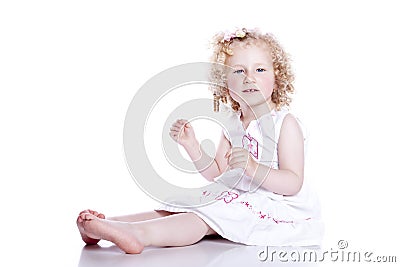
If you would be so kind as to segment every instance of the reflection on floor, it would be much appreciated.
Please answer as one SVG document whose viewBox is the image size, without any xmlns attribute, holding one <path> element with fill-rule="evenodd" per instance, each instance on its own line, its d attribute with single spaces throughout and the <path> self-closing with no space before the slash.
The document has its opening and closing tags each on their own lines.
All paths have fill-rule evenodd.
<svg viewBox="0 0 400 267">
<path fill-rule="evenodd" d="M 83 247 L 80 258 L 79 267 L 98 266 L 96 267 L 113 266 L 160 266 L 189 267 L 230 266 L 241 266 L 245 267 L 254 266 L 284 266 L 288 266 L 292 265 L 301 266 L 318 266 L 313 262 L 292 262 L 289 257 L 289 253 L 295 250 L 300 252 L 305 250 L 318 249 L 316 248 L 307 248 L 281 247 L 277 248 L 269 247 L 267 251 L 265 247 L 247 246 L 234 243 L 221 239 L 209 238 L 201 241 L 194 245 L 183 247 L 175 247 L 165 248 L 147 247 L 140 255 L 129 255 L 124 253 L 117 247 L 111 244 L 102 241 L 100 245 Z M 289 260 L 285 262 L 278 258 L 278 254 L 283 251 L 287 252 L 285 257 Z M 274 257 L 273 261 L 270 260 Z"/>
</svg>

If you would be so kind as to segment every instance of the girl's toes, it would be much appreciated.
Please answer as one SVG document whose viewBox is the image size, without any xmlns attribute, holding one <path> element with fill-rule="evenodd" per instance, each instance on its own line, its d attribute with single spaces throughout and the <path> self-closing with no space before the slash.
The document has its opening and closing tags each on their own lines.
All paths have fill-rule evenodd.
<svg viewBox="0 0 400 267">
<path fill-rule="evenodd" d="M 89 213 L 89 210 L 87 209 L 82 211 L 78 214 L 80 215 L 84 213 Z"/>
<path fill-rule="evenodd" d="M 105 215 L 101 213 L 99 213 L 97 217 L 103 219 L 105 219 Z"/>
<path fill-rule="evenodd" d="M 93 210 L 89 210 L 89 212 L 95 216 L 98 216 L 99 213 L 98 212 Z"/>
<path fill-rule="evenodd" d="M 81 215 L 81 218 L 84 220 L 89 221 L 94 219 L 97 218 L 97 217 L 90 213 L 85 213 Z"/>
</svg>

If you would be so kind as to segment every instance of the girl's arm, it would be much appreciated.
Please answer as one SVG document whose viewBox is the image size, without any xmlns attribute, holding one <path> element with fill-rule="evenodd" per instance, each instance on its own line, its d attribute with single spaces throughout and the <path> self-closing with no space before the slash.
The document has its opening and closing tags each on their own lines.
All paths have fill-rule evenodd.
<svg viewBox="0 0 400 267">
<path fill-rule="evenodd" d="M 206 153 L 201 149 L 200 145 L 196 139 L 192 144 L 184 145 L 185 149 L 192 160 L 197 169 L 207 180 L 212 181 L 217 177 L 226 171 L 228 167 L 228 160 L 225 156 L 228 151 L 230 150 L 231 146 L 230 142 L 226 138 L 222 131 L 219 144 L 217 149 L 215 158 L 213 159 Z"/>
<path fill-rule="evenodd" d="M 279 169 L 276 170 L 264 165 L 260 164 L 253 160 L 246 150 L 239 148 L 233 148 L 229 161 L 230 168 L 243 168 L 248 176 L 253 177 L 253 182 L 256 186 L 260 185 L 267 190 L 283 195 L 294 195 L 299 192 L 303 184 L 304 166 L 304 140 L 301 128 L 296 119 L 291 114 L 287 114 L 283 122 L 278 143 L 278 155 Z"/>
<path fill-rule="evenodd" d="M 184 147 L 186 151 L 195 165 L 197 169 L 207 180 L 212 181 L 226 170 L 228 165 L 227 162 L 226 154 L 230 149 L 231 146 L 229 141 L 225 137 L 222 132 L 220 142 L 217 149 L 215 158 L 214 159 L 202 150 L 198 141 L 195 136 L 194 130 L 190 124 L 187 120 L 180 119 L 173 124 L 170 129 L 170 134 L 171 138 Z"/>
</svg>

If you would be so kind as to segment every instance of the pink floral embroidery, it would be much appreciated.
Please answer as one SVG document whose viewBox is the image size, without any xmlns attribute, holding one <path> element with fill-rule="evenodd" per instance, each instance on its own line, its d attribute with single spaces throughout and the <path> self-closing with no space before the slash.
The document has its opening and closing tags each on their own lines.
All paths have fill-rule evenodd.
<svg viewBox="0 0 400 267">
<path fill-rule="evenodd" d="M 252 206 L 248 203 L 250 202 L 245 201 L 247 202 L 241 202 L 244 203 L 245 206 L 247 207 L 251 206 L 250 207 Z"/>
<path fill-rule="evenodd" d="M 249 135 L 251 134 L 246 134 L 248 135 L 244 135 L 242 139 L 242 145 L 245 149 L 247 146 L 247 149 L 251 155 L 252 154 L 257 160 L 258 158 L 258 141 L 254 138 Z"/>
<path fill-rule="evenodd" d="M 252 213 L 256 215 L 261 219 L 265 220 L 265 219 L 269 220 L 270 219 L 277 224 L 282 223 L 296 223 L 292 220 L 284 220 L 271 217 L 269 213 L 265 214 L 261 212 L 263 211 L 256 211 L 252 208 L 254 207 L 246 201 L 239 202 L 249 209 Z M 305 220 L 310 220 L 311 218 L 309 217 L 307 218 L 303 219 Z"/>
<path fill-rule="evenodd" d="M 260 211 L 258 212 L 260 219 L 264 219 L 266 216 L 266 214 L 262 214 L 262 212 Z"/>
<path fill-rule="evenodd" d="M 239 195 L 236 193 L 235 192 L 223 191 L 220 195 L 215 198 L 217 200 L 221 200 L 223 199 L 227 204 L 231 202 L 235 199 L 238 198 Z"/>
</svg>

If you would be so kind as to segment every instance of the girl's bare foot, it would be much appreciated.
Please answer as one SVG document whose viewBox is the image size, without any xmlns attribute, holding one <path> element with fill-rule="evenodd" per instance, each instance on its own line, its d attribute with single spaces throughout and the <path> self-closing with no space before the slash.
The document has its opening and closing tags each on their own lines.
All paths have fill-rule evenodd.
<svg viewBox="0 0 400 267">
<path fill-rule="evenodd" d="M 132 254 L 137 254 L 141 253 L 144 248 L 143 242 L 139 239 L 142 235 L 139 229 L 130 223 L 113 221 L 108 220 L 100 218 L 91 213 L 82 213 L 80 216 L 83 221 L 83 228 L 86 235 L 93 240 L 97 240 L 102 239 L 110 241 L 117 245 L 121 249 L 127 253 Z"/>
<path fill-rule="evenodd" d="M 87 235 L 83 226 L 84 221 L 81 217 L 82 214 L 86 213 L 91 214 L 99 218 L 104 219 L 105 219 L 105 215 L 89 209 L 88 209 L 81 212 L 80 213 L 77 219 L 77 225 L 81 235 L 82 239 L 85 243 L 89 245 L 93 245 L 97 244 L 100 240 L 101 239 L 96 239 L 92 238 Z"/>
</svg>

